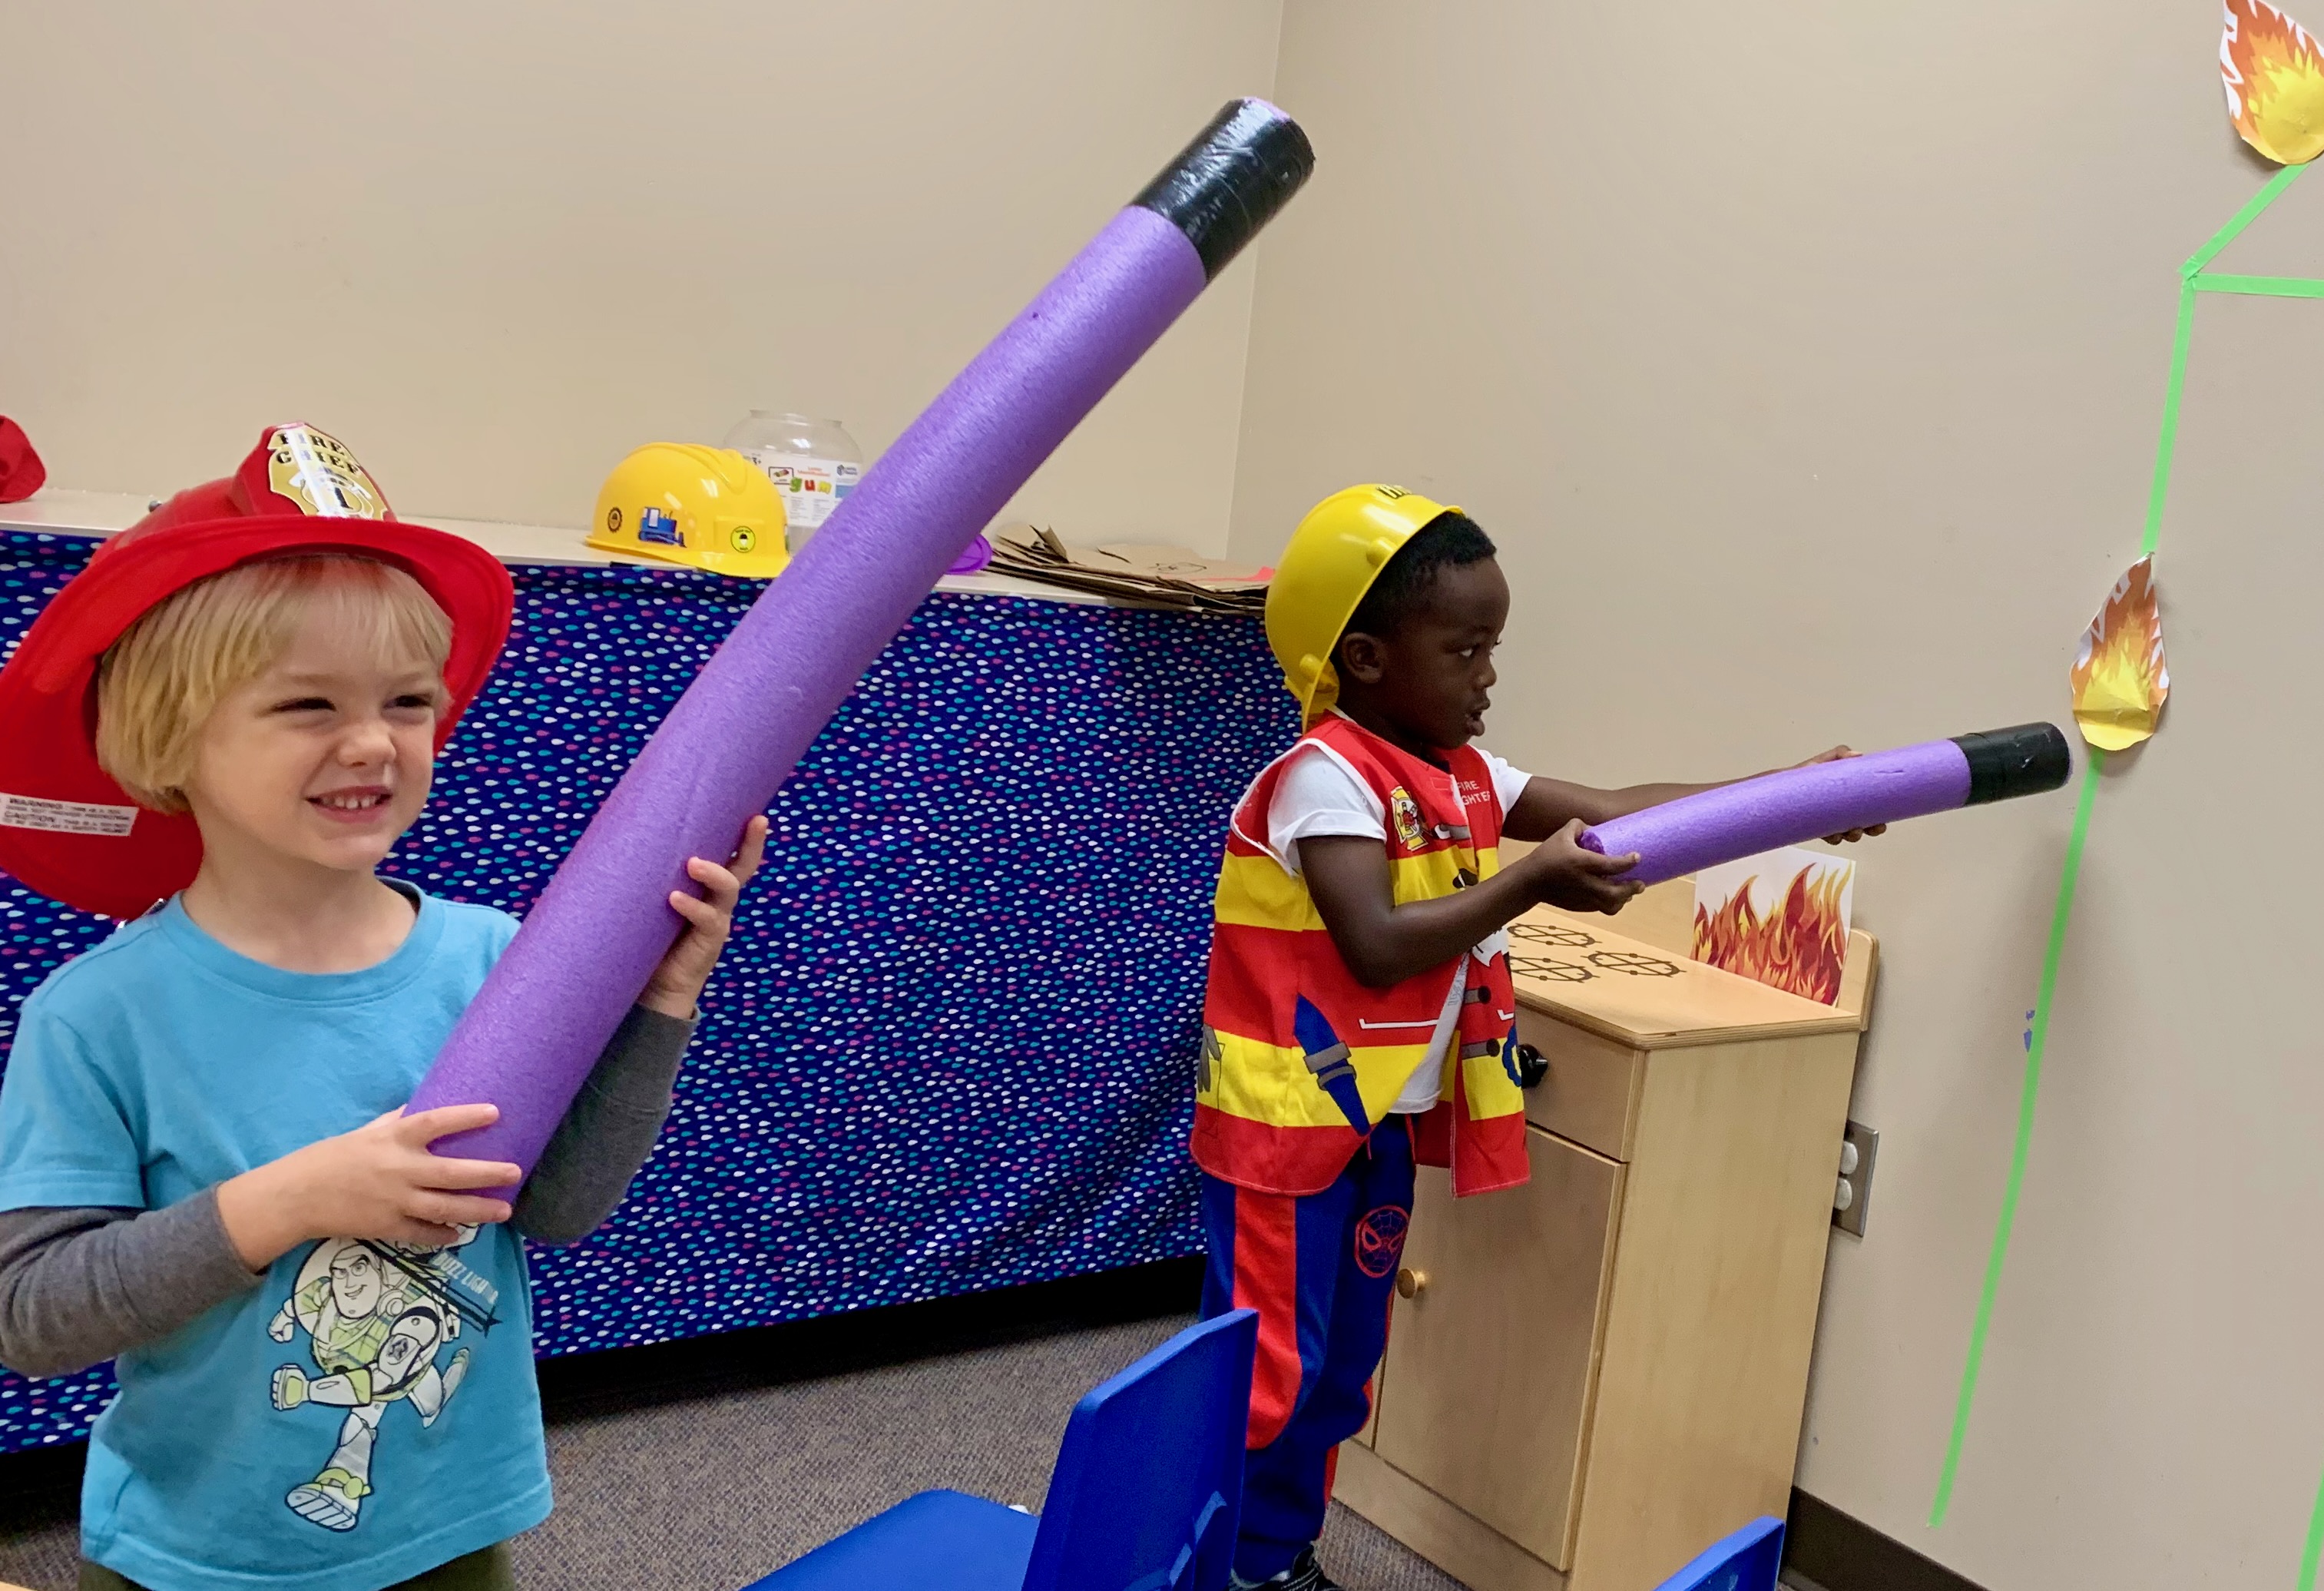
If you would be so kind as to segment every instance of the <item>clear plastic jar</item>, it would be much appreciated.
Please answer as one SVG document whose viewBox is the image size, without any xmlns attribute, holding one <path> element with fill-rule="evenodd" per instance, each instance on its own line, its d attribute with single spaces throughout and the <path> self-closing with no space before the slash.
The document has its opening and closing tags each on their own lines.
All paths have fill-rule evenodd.
<svg viewBox="0 0 2324 1591">
<path fill-rule="evenodd" d="M 742 452 L 760 465 L 782 497 L 786 511 L 788 548 L 796 554 L 861 478 L 864 465 L 862 451 L 838 421 L 816 419 L 793 412 L 754 410 L 725 436 L 721 445 Z"/>
</svg>

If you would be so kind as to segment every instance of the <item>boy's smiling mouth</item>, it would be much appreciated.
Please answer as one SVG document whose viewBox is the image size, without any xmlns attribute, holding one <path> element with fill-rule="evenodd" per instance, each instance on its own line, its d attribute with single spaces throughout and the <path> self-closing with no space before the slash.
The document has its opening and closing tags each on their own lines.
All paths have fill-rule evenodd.
<svg viewBox="0 0 2324 1591">
<path fill-rule="evenodd" d="M 333 819 L 342 820 L 360 820 L 374 815 L 387 807 L 392 793 L 384 786 L 361 786 L 330 791 L 308 798 L 309 803 Z"/>
</svg>

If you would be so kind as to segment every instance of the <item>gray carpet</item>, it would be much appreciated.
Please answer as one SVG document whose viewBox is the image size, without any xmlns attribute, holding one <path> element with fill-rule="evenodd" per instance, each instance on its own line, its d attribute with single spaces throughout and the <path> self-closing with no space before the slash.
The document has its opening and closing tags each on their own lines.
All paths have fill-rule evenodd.
<svg viewBox="0 0 2324 1591">
<path fill-rule="evenodd" d="M 533 1591 L 733 1591 L 902 1497 L 932 1486 L 948 1486 L 1030 1507 L 1038 1507 L 1068 1411 L 1080 1394 L 1187 1323 L 1167 1318 L 1079 1332 L 820 1379 L 559 1420 L 548 1433 L 558 1505 L 550 1522 L 515 1544 L 520 1577 Z M 1337 1506 L 1325 1534 L 1324 1566 L 1352 1591 L 1462 1591 L 1459 1585 Z M 64 1509 L 0 1534 L 0 1577 L 42 1591 L 69 1591 L 75 1577 L 75 1529 Z"/>
</svg>

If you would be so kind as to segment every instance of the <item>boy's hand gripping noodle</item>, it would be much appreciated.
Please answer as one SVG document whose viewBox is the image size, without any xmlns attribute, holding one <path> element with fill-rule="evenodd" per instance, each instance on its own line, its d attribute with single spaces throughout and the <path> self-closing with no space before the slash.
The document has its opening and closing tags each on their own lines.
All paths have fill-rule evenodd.
<svg viewBox="0 0 2324 1591">
<path fill-rule="evenodd" d="M 1234 101 L 1069 264 L 901 436 L 743 618 L 683 696 L 595 817 L 451 1035 L 409 1108 L 489 1101 L 503 1111 L 495 1125 L 438 1142 L 439 1152 L 514 1161 L 529 1172 L 610 1037 L 681 926 L 667 902 L 692 855 L 722 860 L 937 578 L 1088 412 L 1303 184 L 1314 162 L 1305 134 L 1271 104 Z"/>
<path fill-rule="evenodd" d="M 1585 830 L 1577 843 L 1606 856 L 1637 853 L 1640 862 L 1622 877 L 1650 884 L 1761 852 L 1843 831 L 2057 789 L 2070 777 L 2071 763 L 2067 740 L 2055 725 L 2036 723 L 1773 772 L 1638 811 Z"/>
</svg>

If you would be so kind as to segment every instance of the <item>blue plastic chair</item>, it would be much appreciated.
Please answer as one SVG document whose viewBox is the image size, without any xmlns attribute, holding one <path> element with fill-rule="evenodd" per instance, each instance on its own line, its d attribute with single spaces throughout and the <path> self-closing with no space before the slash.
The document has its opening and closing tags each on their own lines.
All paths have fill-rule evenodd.
<svg viewBox="0 0 2324 1591">
<path fill-rule="evenodd" d="M 756 1583 L 746 1591 L 1218 1591 L 1226 1585 L 1239 1513 L 1257 1324 L 1256 1312 L 1240 1309 L 1190 1327 L 1087 1394 L 1074 1408 L 1060 1447 L 1044 1511 L 1038 1517 L 951 1490 L 919 1493 Z"/>
<path fill-rule="evenodd" d="M 1776 1591 L 1784 1535 L 1784 1521 L 1764 1516 L 1712 1546 L 1658 1587 L 1658 1591 Z"/>
</svg>

